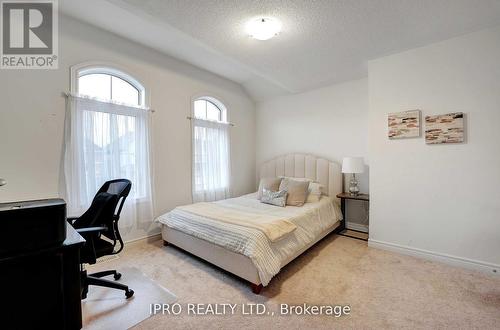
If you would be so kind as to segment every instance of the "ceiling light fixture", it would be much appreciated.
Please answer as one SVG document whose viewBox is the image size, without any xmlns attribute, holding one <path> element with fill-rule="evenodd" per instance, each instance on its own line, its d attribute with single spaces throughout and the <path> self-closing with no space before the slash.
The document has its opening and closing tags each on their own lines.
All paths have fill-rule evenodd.
<svg viewBox="0 0 500 330">
<path fill-rule="evenodd" d="M 265 17 L 254 19 L 248 22 L 246 28 L 249 35 L 254 38 L 260 40 L 266 40 L 270 39 L 275 36 L 278 35 L 281 30 L 281 22 L 273 18 Z"/>
</svg>

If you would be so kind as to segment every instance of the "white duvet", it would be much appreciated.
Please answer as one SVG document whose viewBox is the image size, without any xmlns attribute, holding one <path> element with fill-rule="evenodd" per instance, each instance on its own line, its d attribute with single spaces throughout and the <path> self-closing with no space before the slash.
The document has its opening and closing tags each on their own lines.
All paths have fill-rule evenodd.
<svg viewBox="0 0 500 330">
<path fill-rule="evenodd" d="M 300 250 L 317 239 L 319 235 L 339 221 L 342 217 L 339 207 L 331 198 L 324 196 L 317 202 L 305 204 L 301 207 L 290 206 L 280 207 L 261 203 L 256 197 L 257 193 L 215 202 L 220 206 L 228 209 L 243 212 L 271 215 L 286 219 L 296 225 L 297 229 L 277 242 L 271 242 L 263 232 L 257 229 L 225 222 L 222 222 L 187 212 L 177 208 L 161 216 L 156 220 L 167 226 L 228 249 L 233 252 L 243 254 L 251 259 L 258 271 L 262 283 L 265 287 L 274 275 Z"/>
</svg>

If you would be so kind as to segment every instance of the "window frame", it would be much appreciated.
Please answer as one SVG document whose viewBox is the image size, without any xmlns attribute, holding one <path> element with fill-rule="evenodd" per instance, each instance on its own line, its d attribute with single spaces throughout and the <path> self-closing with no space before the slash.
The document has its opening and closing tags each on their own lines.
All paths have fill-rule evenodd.
<svg viewBox="0 0 500 330">
<path fill-rule="evenodd" d="M 100 62 L 85 62 L 71 67 L 70 70 L 71 79 L 70 86 L 70 92 L 73 94 L 78 95 L 79 91 L 79 77 L 90 74 L 107 74 L 123 80 L 138 90 L 139 94 L 138 107 L 149 107 L 149 102 L 150 96 L 147 92 L 148 90 L 142 82 L 135 78 L 137 75 L 128 73 L 127 71 L 112 63 Z"/>
<path fill-rule="evenodd" d="M 129 71 L 113 63 L 107 62 L 102 62 L 90 61 L 88 62 L 84 62 L 70 67 L 70 93 L 74 95 L 79 95 L 79 78 L 84 75 L 91 74 L 108 74 L 123 80 L 130 84 L 139 91 L 139 104 L 135 107 L 147 109 L 150 108 L 150 97 L 151 99 L 150 89 L 138 79 L 134 77 L 140 76 L 135 73 L 129 73 Z M 150 172 L 151 189 L 153 189 L 154 168 L 153 155 L 151 151 L 153 142 L 152 140 L 151 127 L 149 132 L 150 150 L 148 153 Z M 144 200 L 144 196 L 135 196 L 136 201 L 140 202 Z M 112 103 L 114 101 L 108 100 Z"/>
<path fill-rule="evenodd" d="M 211 122 L 216 122 L 224 124 L 229 124 L 229 112 L 226 106 L 226 102 L 219 97 L 215 96 L 211 93 L 201 93 L 196 95 L 191 98 L 191 114 L 193 119 L 203 120 Z M 195 102 L 199 100 L 207 101 L 211 103 L 217 107 L 221 112 L 221 121 L 215 121 L 208 119 L 199 118 L 195 116 Z M 194 149 L 194 137 L 193 132 L 194 126 L 192 126 L 191 140 L 192 156 L 191 164 L 192 170 L 192 191 L 198 193 L 202 193 L 206 191 L 205 189 L 200 190 L 196 190 L 196 186 L 195 171 L 196 166 L 195 161 L 193 149 Z M 230 173 L 227 179 L 227 186 L 218 187 L 218 189 L 230 189 L 231 185 L 231 176 Z M 229 166 L 231 169 L 231 145 L 228 140 L 228 156 Z"/>
<path fill-rule="evenodd" d="M 225 123 L 229 123 L 228 112 L 226 105 L 225 107 L 225 102 L 223 101 L 218 97 L 212 96 L 207 95 L 209 94 L 201 94 L 193 97 L 191 101 L 191 111 L 192 117 L 198 119 L 203 120 L 214 121 L 209 119 L 203 118 L 199 118 L 195 116 L 195 102 L 199 100 L 203 100 L 211 103 L 218 108 L 221 112 L 221 120 L 216 122 Z"/>
</svg>

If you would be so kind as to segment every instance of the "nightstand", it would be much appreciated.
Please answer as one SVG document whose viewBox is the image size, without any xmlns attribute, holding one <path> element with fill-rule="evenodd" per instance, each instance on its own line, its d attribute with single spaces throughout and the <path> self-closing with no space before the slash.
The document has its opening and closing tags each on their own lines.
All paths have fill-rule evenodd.
<svg viewBox="0 0 500 330">
<path fill-rule="evenodd" d="M 357 200 L 367 202 L 369 202 L 369 194 L 364 194 L 352 195 L 349 193 L 341 193 L 335 196 L 341 200 L 341 209 L 344 219 L 344 229 L 338 233 L 340 235 L 361 240 L 368 241 L 368 234 L 360 231 L 345 228 L 346 220 L 347 218 L 346 213 L 346 209 L 345 205 L 347 200 Z"/>
</svg>

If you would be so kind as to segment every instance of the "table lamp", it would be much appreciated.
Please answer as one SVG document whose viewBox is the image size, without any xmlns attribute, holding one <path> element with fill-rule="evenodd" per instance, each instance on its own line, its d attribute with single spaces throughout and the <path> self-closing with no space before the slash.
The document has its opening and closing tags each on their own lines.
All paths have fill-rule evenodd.
<svg viewBox="0 0 500 330">
<path fill-rule="evenodd" d="M 349 193 L 354 196 L 357 196 L 359 193 L 358 182 L 356 178 L 355 174 L 364 172 L 364 163 L 362 157 L 344 157 L 342 164 L 342 173 L 352 174 L 351 176 L 349 188 Z"/>
</svg>

